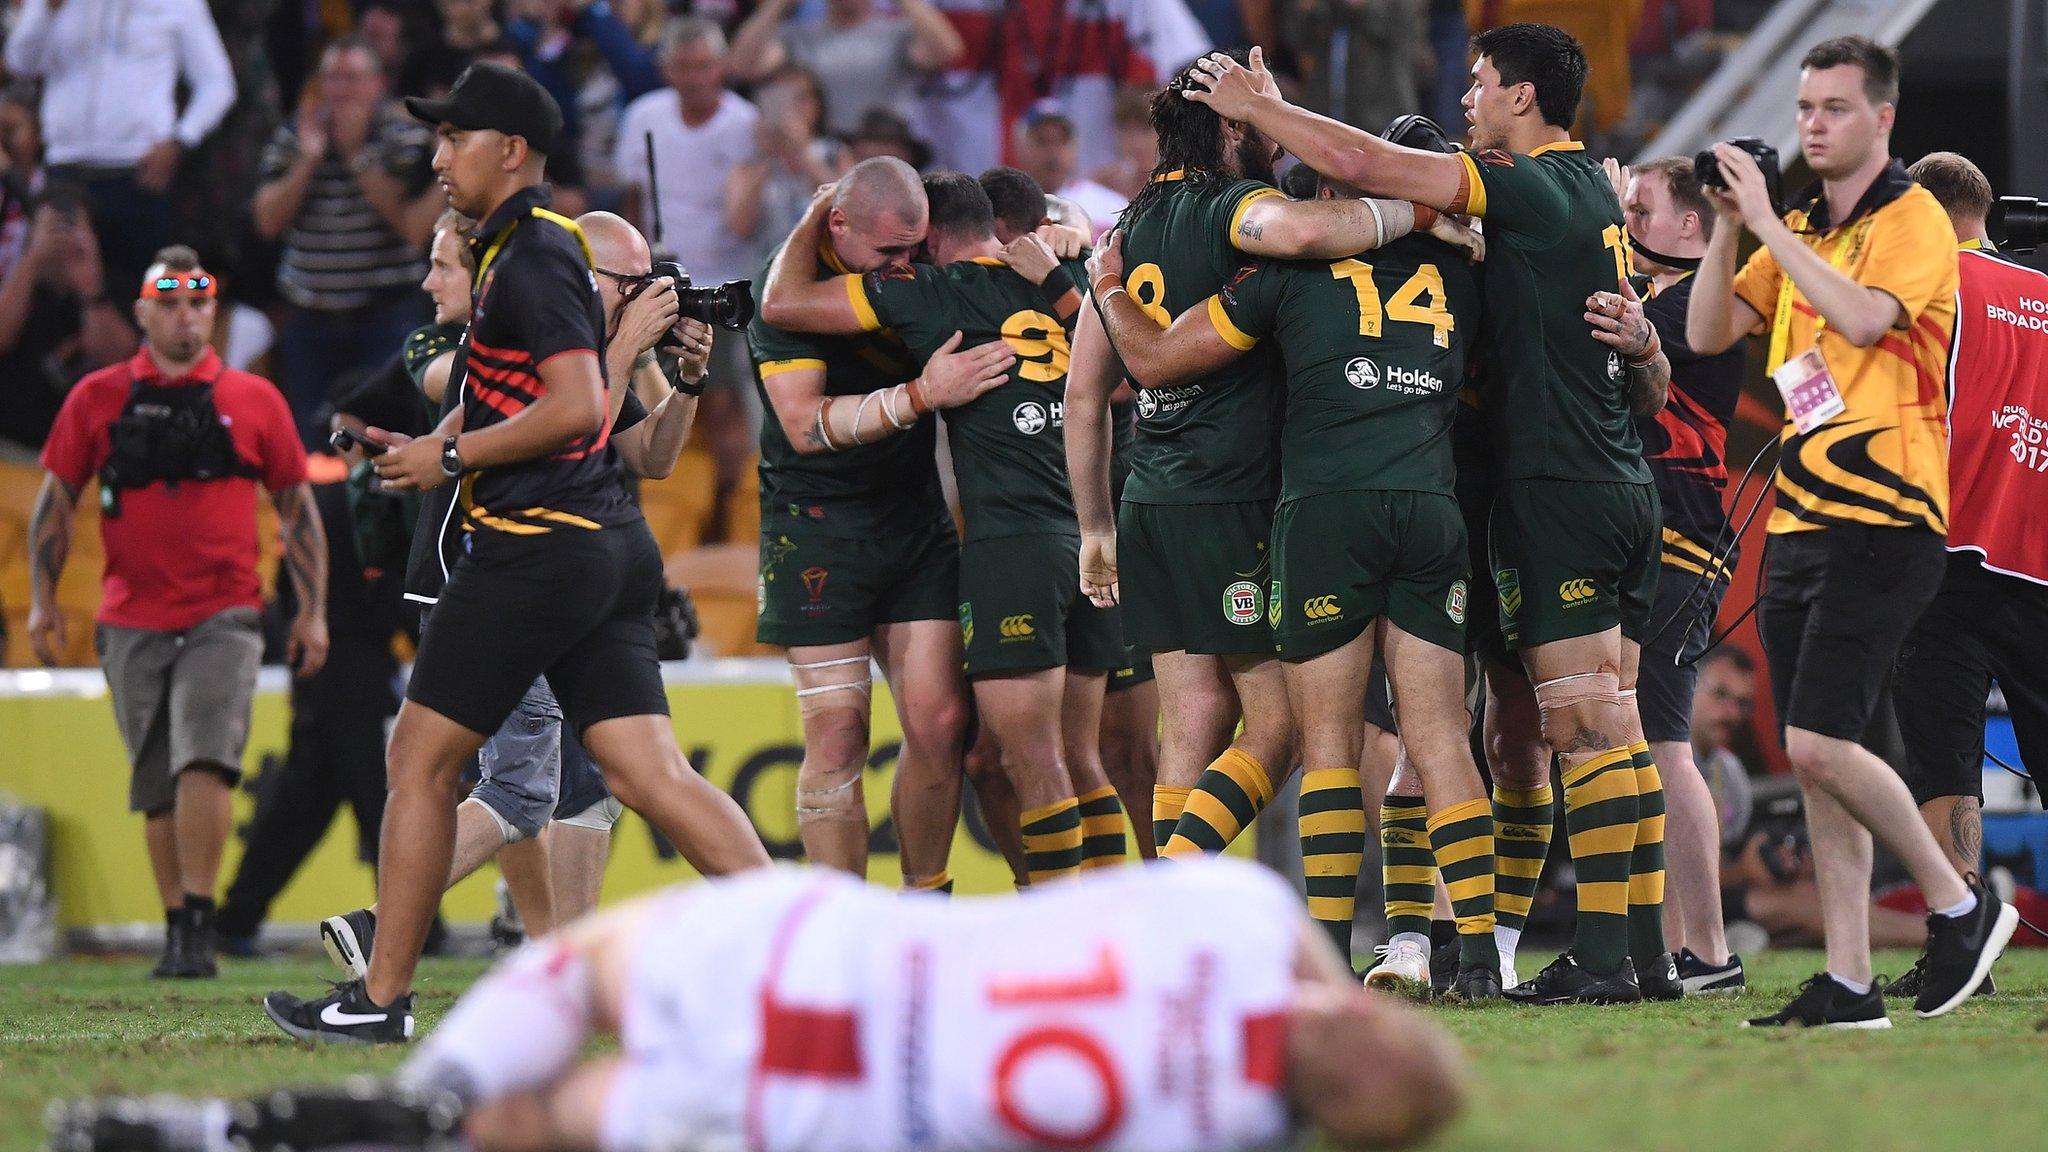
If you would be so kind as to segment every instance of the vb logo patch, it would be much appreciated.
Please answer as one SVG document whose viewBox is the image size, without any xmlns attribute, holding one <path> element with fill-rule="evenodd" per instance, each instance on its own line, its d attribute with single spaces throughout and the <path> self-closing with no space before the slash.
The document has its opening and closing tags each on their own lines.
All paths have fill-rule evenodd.
<svg viewBox="0 0 2048 1152">
<path fill-rule="evenodd" d="M 1304 617 L 1311 623 L 1334 621 L 1342 618 L 1343 610 L 1335 594 L 1308 598 L 1303 604 Z"/>
<path fill-rule="evenodd" d="M 1027 639 L 1036 634 L 1032 614 L 1026 613 L 1003 617 L 999 624 L 999 634 L 1004 642 Z"/>
<path fill-rule="evenodd" d="M 1248 626 L 1258 623 L 1267 613 L 1260 586 L 1252 581 L 1241 580 L 1231 584 L 1224 589 L 1223 603 L 1226 620 L 1235 626 Z"/>
<path fill-rule="evenodd" d="M 1455 580 L 1448 593 L 1445 608 L 1449 618 L 1455 624 L 1464 625 L 1466 618 L 1468 588 L 1465 580 Z"/>
<path fill-rule="evenodd" d="M 1511 620 L 1518 612 L 1522 602 L 1518 569 L 1509 568 L 1496 570 L 1495 575 L 1495 582 L 1501 614 L 1506 619 Z"/>
<path fill-rule="evenodd" d="M 964 602 L 959 605 L 959 615 L 963 647 L 971 647 L 974 635 L 974 624 L 971 603 Z"/>
<path fill-rule="evenodd" d="M 1579 606 L 1589 602 L 1596 598 L 1598 594 L 1590 579 L 1581 578 L 1566 581 L 1561 584 L 1558 590 L 1561 602 L 1567 608 Z"/>
</svg>

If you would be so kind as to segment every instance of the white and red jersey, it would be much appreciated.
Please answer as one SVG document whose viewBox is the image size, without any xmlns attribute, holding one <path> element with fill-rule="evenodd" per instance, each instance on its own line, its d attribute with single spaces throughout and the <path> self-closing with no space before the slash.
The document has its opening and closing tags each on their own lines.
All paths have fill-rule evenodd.
<svg viewBox="0 0 2048 1152">
<path fill-rule="evenodd" d="M 934 146 L 939 166 L 971 173 L 1013 162 L 1009 152 L 1013 125 L 1035 101 L 1059 98 L 1076 127 L 1080 172 L 1091 172 L 1117 158 L 1112 100 L 1119 87 L 1154 88 L 1212 47 L 1206 34 L 1181 0 L 933 0 L 963 39 L 967 53 L 957 67 L 926 80 L 921 101 L 925 134 Z"/>
<path fill-rule="evenodd" d="M 757 1152 L 976 1152 L 1015 1149 L 1217 1152 L 1274 1146 L 1293 1135 L 1285 1088 L 1286 1023 L 1301 916 L 1293 890 L 1266 870 L 1234 861 L 1202 861 L 1118 872 L 1008 898 L 946 900 L 880 890 L 827 870 L 774 869 L 684 890 L 667 899 L 633 961 L 622 1028 L 625 1067 L 608 1110 L 606 1152 L 694 1149 Z"/>
<path fill-rule="evenodd" d="M 1981 553 L 1986 569 L 2048 585 L 2048 276 L 1978 249 L 1961 251 L 1957 317 L 1949 369 L 1950 469 L 1949 550 Z"/>
</svg>

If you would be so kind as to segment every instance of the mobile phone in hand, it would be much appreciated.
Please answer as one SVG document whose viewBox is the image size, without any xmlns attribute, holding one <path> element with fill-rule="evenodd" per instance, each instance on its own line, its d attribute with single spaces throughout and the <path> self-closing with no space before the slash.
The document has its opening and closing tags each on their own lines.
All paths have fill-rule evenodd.
<svg viewBox="0 0 2048 1152">
<path fill-rule="evenodd" d="M 347 428 L 338 428 L 329 436 L 329 443 L 337 452 L 345 453 L 353 449 L 359 449 L 368 457 L 378 457 L 388 450 L 386 446 L 369 441 Z"/>
</svg>

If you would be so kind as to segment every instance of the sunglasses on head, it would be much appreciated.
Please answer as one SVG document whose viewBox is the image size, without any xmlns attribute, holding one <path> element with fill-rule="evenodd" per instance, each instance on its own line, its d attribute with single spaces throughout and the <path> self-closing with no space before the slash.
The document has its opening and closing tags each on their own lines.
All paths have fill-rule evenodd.
<svg viewBox="0 0 2048 1152">
<path fill-rule="evenodd" d="M 182 288 L 189 289 L 210 298 L 216 295 L 217 281 L 209 275 L 199 274 L 184 277 L 172 275 L 160 276 L 145 283 L 142 295 L 146 298 L 158 297 Z"/>
</svg>

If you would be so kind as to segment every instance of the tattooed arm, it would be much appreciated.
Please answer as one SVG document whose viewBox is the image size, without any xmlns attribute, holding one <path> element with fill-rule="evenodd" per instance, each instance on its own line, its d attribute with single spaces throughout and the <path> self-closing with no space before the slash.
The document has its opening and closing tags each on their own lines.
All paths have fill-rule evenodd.
<svg viewBox="0 0 2048 1152">
<path fill-rule="evenodd" d="M 28 628 L 33 651 L 45 665 L 56 666 L 68 644 L 66 623 L 55 599 L 58 581 L 67 562 L 79 489 L 47 472 L 30 521 L 31 607 Z"/>
<path fill-rule="evenodd" d="M 300 677 L 310 677 L 319 671 L 328 656 L 329 640 L 325 614 L 328 570 L 328 549 L 325 533 L 309 484 L 302 483 L 272 494 L 280 520 L 284 562 L 297 594 L 298 611 L 289 631 L 286 659 Z"/>
</svg>

